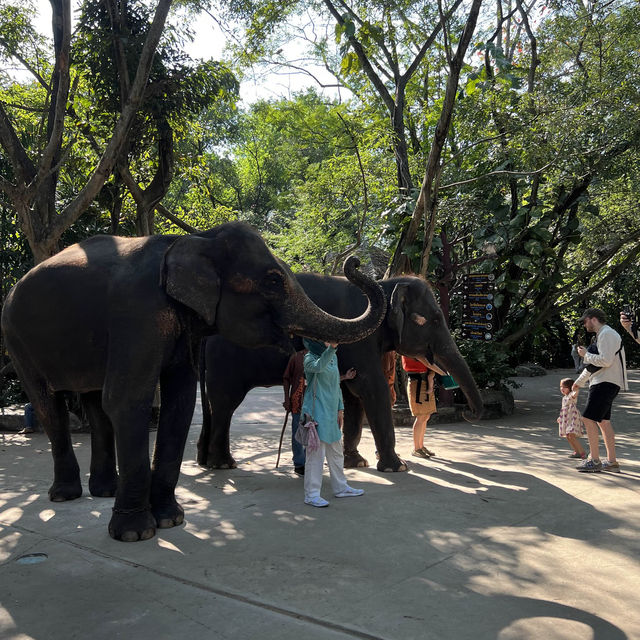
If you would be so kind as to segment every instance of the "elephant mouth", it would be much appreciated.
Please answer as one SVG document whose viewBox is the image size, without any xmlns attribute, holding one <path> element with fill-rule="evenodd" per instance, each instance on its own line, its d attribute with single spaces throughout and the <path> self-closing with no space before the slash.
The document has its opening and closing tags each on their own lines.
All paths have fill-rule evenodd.
<svg viewBox="0 0 640 640">
<path fill-rule="evenodd" d="M 431 361 L 425 356 L 417 356 L 415 359 L 423 364 L 436 373 L 440 375 L 447 375 L 447 372 L 441 368 L 435 363 L 435 359 L 431 359 Z"/>
<path fill-rule="evenodd" d="M 290 331 L 284 329 L 275 322 L 273 322 L 272 325 L 270 345 L 277 348 L 284 353 L 291 354 L 295 352 L 295 347 L 294 343 L 295 335 Z"/>
</svg>

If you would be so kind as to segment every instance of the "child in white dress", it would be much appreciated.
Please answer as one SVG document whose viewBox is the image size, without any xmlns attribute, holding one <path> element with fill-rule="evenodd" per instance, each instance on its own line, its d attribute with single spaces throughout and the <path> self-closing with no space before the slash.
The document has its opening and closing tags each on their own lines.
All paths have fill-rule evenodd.
<svg viewBox="0 0 640 640">
<path fill-rule="evenodd" d="M 586 459 L 586 454 L 580 442 L 579 437 L 584 435 L 584 428 L 581 415 L 577 407 L 577 392 L 572 392 L 573 380 L 569 378 L 565 378 L 560 381 L 560 390 L 562 394 L 562 406 L 560 414 L 557 420 L 559 427 L 559 433 L 560 437 L 565 437 L 572 448 L 574 452 L 568 457 Z"/>
</svg>

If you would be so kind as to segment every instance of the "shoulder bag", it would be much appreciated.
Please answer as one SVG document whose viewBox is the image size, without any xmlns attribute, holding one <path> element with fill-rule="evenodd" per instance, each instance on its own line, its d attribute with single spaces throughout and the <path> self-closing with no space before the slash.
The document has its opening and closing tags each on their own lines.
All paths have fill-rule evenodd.
<svg viewBox="0 0 640 640">
<path fill-rule="evenodd" d="M 319 438 L 317 432 L 318 423 L 313 419 L 312 415 L 304 413 L 296 431 L 295 438 L 301 445 L 312 451 L 316 450 L 319 446 Z M 312 413 L 315 411 L 316 387 L 316 379 L 314 378 L 313 394 Z"/>
</svg>

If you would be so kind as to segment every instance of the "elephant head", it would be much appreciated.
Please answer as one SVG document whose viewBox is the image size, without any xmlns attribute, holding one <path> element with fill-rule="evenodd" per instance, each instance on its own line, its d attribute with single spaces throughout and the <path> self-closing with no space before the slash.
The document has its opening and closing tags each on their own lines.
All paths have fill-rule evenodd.
<svg viewBox="0 0 640 640">
<path fill-rule="evenodd" d="M 359 341 L 377 329 L 386 313 L 386 298 L 379 285 L 358 271 L 359 261 L 352 257 L 345 262 L 345 275 L 365 292 L 369 300 L 368 308 L 358 318 L 344 319 L 327 314 L 309 299 L 287 265 L 272 254 L 259 234 L 246 224 L 236 222 L 225 224 L 208 231 L 178 238 L 165 253 L 161 271 L 161 283 L 167 294 L 196 312 L 210 327 L 230 340 L 249 347 L 275 345 L 290 350 L 289 334 L 295 334 L 317 340 L 345 343 Z"/>
<path fill-rule="evenodd" d="M 482 398 L 467 363 L 461 355 L 450 333 L 445 319 L 429 284 L 418 277 L 405 276 L 387 281 L 386 286 L 391 288 L 389 310 L 387 316 L 387 324 L 393 335 L 393 340 L 398 353 L 415 358 L 429 364 L 433 364 L 452 375 L 464 393 L 476 418 L 480 418 L 483 412 Z"/>
</svg>

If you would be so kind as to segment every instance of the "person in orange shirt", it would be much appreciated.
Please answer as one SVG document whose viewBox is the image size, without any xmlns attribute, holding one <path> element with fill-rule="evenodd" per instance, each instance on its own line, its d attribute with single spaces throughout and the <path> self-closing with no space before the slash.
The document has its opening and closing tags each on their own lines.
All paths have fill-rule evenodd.
<svg viewBox="0 0 640 640">
<path fill-rule="evenodd" d="M 412 415 L 414 417 L 413 432 L 414 449 L 412 453 L 413 456 L 428 459 L 436 454 L 424 446 L 424 437 L 428 421 L 432 414 L 436 412 L 436 405 L 434 391 L 434 383 L 435 371 L 419 361 L 402 355 L 402 365 L 408 376 L 407 394 Z"/>
</svg>

